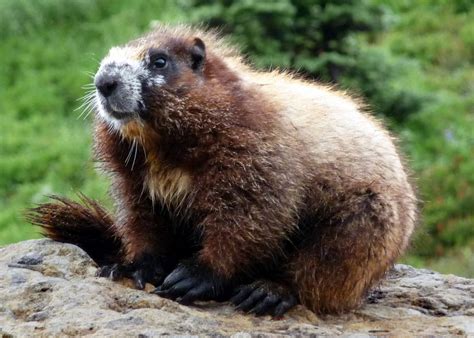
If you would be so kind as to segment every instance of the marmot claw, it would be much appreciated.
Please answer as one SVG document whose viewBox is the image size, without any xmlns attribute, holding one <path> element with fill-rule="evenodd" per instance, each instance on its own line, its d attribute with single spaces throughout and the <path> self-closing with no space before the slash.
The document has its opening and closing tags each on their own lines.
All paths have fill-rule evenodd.
<svg viewBox="0 0 474 338">
<path fill-rule="evenodd" d="M 299 302 L 297 298 L 282 285 L 268 281 L 260 280 L 248 285 L 242 285 L 236 288 L 234 295 L 229 301 L 236 306 L 236 309 L 249 313 L 253 313 L 257 316 L 270 315 L 274 317 L 280 317 Z"/>
<path fill-rule="evenodd" d="M 99 277 L 105 277 L 113 280 L 117 280 L 123 278 L 130 278 L 134 280 L 135 287 L 138 289 L 144 289 L 146 283 L 150 283 L 154 285 L 160 285 L 163 281 L 166 275 L 163 267 L 159 260 L 148 255 L 146 255 L 132 263 L 121 264 L 117 263 L 100 267 L 96 275 Z"/>
<path fill-rule="evenodd" d="M 198 300 L 219 300 L 225 293 L 227 284 L 223 279 L 216 276 L 206 268 L 202 267 L 193 260 L 188 260 L 190 261 L 179 264 L 178 267 L 167 276 L 162 285 L 155 289 L 153 293 L 163 297 L 175 300 L 182 304 L 190 304 Z"/>
</svg>

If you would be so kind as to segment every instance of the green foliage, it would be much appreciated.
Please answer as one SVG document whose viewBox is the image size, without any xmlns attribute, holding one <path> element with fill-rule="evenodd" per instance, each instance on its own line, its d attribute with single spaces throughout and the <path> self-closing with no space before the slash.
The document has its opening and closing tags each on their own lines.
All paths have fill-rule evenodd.
<svg viewBox="0 0 474 338">
<path fill-rule="evenodd" d="M 401 9 L 400 21 L 396 30 L 385 36 L 384 44 L 396 52 L 415 58 L 420 62 L 423 72 L 419 74 L 419 87 L 431 92 L 433 100 L 416 114 L 410 117 L 403 126 L 402 134 L 405 148 L 413 160 L 413 166 L 419 178 L 420 196 L 424 203 L 423 226 L 420 235 L 414 244 L 414 253 L 424 258 L 445 256 L 458 258 L 463 256 L 451 252 L 459 252 L 461 247 L 474 248 L 474 80 L 474 52 L 471 35 L 459 33 L 471 31 L 474 20 L 474 6 L 470 6 L 468 11 L 461 11 L 455 2 L 440 3 L 427 1 L 416 6 Z"/>
<path fill-rule="evenodd" d="M 336 73 L 338 67 L 342 67 L 351 62 L 351 47 L 347 40 L 356 32 L 365 31 L 372 31 L 383 26 L 383 7 L 370 5 L 369 1 L 343 1 L 309 0 L 248 1 L 222 0 L 211 1 L 195 0 L 192 5 L 199 7 L 194 11 L 195 20 L 207 22 L 211 26 L 224 27 L 224 31 L 232 34 L 235 39 L 244 45 L 249 54 L 257 56 L 254 61 L 260 66 L 266 66 L 278 65 L 282 67 L 300 68 L 309 74 L 317 74 L 325 80 L 334 80 L 338 77 Z"/>
<path fill-rule="evenodd" d="M 57 194 L 74 197 L 78 191 L 102 200 L 106 195 L 107 181 L 98 176 L 90 159 L 90 146 L 91 140 L 90 121 L 78 118 L 81 111 L 74 111 L 81 103 L 77 100 L 86 92 L 80 87 L 91 82 L 90 72 L 94 72 L 98 65 L 98 61 L 112 45 L 125 42 L 148 29 L 151 21 L 166 16 L 167 20 L 179 19 L 179 14 L 169 2 L 134 1 L 132 7 L 128 1 L 58 0 L 25 1 L 9 0 L 0 0 L 0 86 L 0 110 L 2 114 L 0 128 L 0 206 L 0 245 L 38 236 L 37 229 L 25 224 L 21 216 L 24 209 L 44 200 L 47 194 Z"/>
<path fill-rule="evenodd" d="M 427 92 L 420 88 L 417 76 L 421 71 L 418 61 L 395 55 L 389 50 L 379 46 L 366 46 L 354 53 L 354 67 L 347 68 L 344 74 L 339 80 L 339 85 L 343 88 L 347 88 L 352 92 L 368 98 L 369 102 L 375 113 L 380 113 L 389 118 L 397 122 L 403 122 L 409 114 L 415 113 L 421 109 L 423 105 L 433 99 Z"/>
<path fill-rule="evenodd" d="M 224 32 L 231 33 L 235 40 L 245 47 L 246 52 L 252 56 L 252 61 L 259 67 L 278 67 L 295 69 L 311 77 L 327 82 L 336 82 L 343 88 L 356 89 L 362 96 L 367 97 L 378 113 L 400 120 L 419 109 L 426 95 L 417 91 L 410 91 L 398 83 L 408 71 L 418 70 L 415 62 L 409 62 L 400 57 L 396 58 L 389 50 L 370 46 L 365 40 L 373 38 L 375 32 L 379 32 L 386 28 L 392 20 L 392 15 L 387 7 L 369 0 L 358 1 L 302 0 L 255 1 L 235 0 L 217 0 L 213 1 L 195 0 L 191 4 L 198 6 L 194 13 L 194 20 L 206 22 L 209 26 L 224 27 Z M 359 35 L 364 32 L 363 38 Z"/>
</svg>

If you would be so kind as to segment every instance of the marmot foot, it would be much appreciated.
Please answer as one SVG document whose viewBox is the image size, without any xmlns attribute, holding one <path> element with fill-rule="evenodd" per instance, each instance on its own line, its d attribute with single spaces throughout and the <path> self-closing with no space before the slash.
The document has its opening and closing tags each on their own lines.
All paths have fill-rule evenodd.
<svg viewBox="0 0 474 338">
<path fill-rule="evenodd" d="M 158 295 L 167 298 L 178 301 L 179 303 L 188 305 L 198 300 L 220 300 L 225 296 L 226 292 L 231 290 L 230 283 L 216 276 L 208 269 L 199 265 L 195 259 L 190 259 L 179 264 L 178 267 L 167 276 L 162 285 L 152 292 Z"/>
<path fill-rule="evenodd" d="M 268 280 L 259 280 L 247 285 L 242 285 L 236 288 L 234 295 L 230 300 L 236 307 L 237 309 L 248 313 L 252 313 L 257 316 L 270 315 L 274 317 L 280 317 L 286 312 L 298 303 L 297 297 L 285 286 Z"/>
<path fill-rule="evenodd" d="M 96 275 L 100 277 L 105 277 L 114 280 L 118 280 L 122 278 L 130 278 L 134 280 L 135 287 L 138 289 L 144 289 L 146 283 L 150 283 L 154 285 L 160 285 L 166 276 L 166 272 L 159 260 L 149 255 L 145 255 L 141 258 L 132 263 L 121 264 L 117 263 L 100 267 Z"/>
</svg>

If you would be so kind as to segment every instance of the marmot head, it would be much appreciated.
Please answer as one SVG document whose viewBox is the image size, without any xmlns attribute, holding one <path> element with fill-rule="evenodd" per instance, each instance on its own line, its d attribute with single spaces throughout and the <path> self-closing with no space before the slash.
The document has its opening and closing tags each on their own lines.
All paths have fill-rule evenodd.
<svg viewBox="0 0 474 338">
<path fill-rule="evenodd" d="M 191 91 L 202 85 L 205 79 L 204 69 L 206 64 L 206 49 L 205 44 L 199 36 L 192 36 L 193 30 L 173 31 L 164 27 L 160 28 L 141 38 L 132 41 L 123 46 L 113 47 L 102 61 L 94 79 L 96 90 L 95 97 L 98 114 L 104 120 L 115 130 L 120 131 L 132 121 L 140 121 L 140 124 L 154 124 L 165 115 L 169 115 L 171 110 L 179 109 Z"/>
</svg>

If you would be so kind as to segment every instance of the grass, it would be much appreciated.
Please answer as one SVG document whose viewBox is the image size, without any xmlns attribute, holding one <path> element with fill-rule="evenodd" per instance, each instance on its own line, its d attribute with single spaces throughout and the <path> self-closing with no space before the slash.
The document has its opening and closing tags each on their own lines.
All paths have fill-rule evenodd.
<svg viewBox="0 0 474 338">
<path fill-rule="evenodd" d="M 171 2 L 134 1 L 132 7 L 128 1 L 57 0 L 29 1 L 1 0 L 0 5 L 0 64 L 0 108 L 2 115 L 0 146 L 0 203 L 3 207 L 0 213 L 0 245 L 39 236 L 37 229 L 27 224 L 22 217 L 24 209 L 46 199 L 45 194 L 58 194 L 73 197 L 79 192 L 101 199 L 105 198 L 108 184 L 104 178 L 96 173 L 90 155 L 91 133 L 89 119 L 78 119 L 80 112 L 75 110 L 81 104 L 77 99 L 84 95 L 83 85 L 91 82 L 90 72 L 97 70 L 98 62 L 112 45 L 123 43 L 147 30 L 153 20 L 175 21 L 180 19 L 180 13 Z"/>
</svg>

